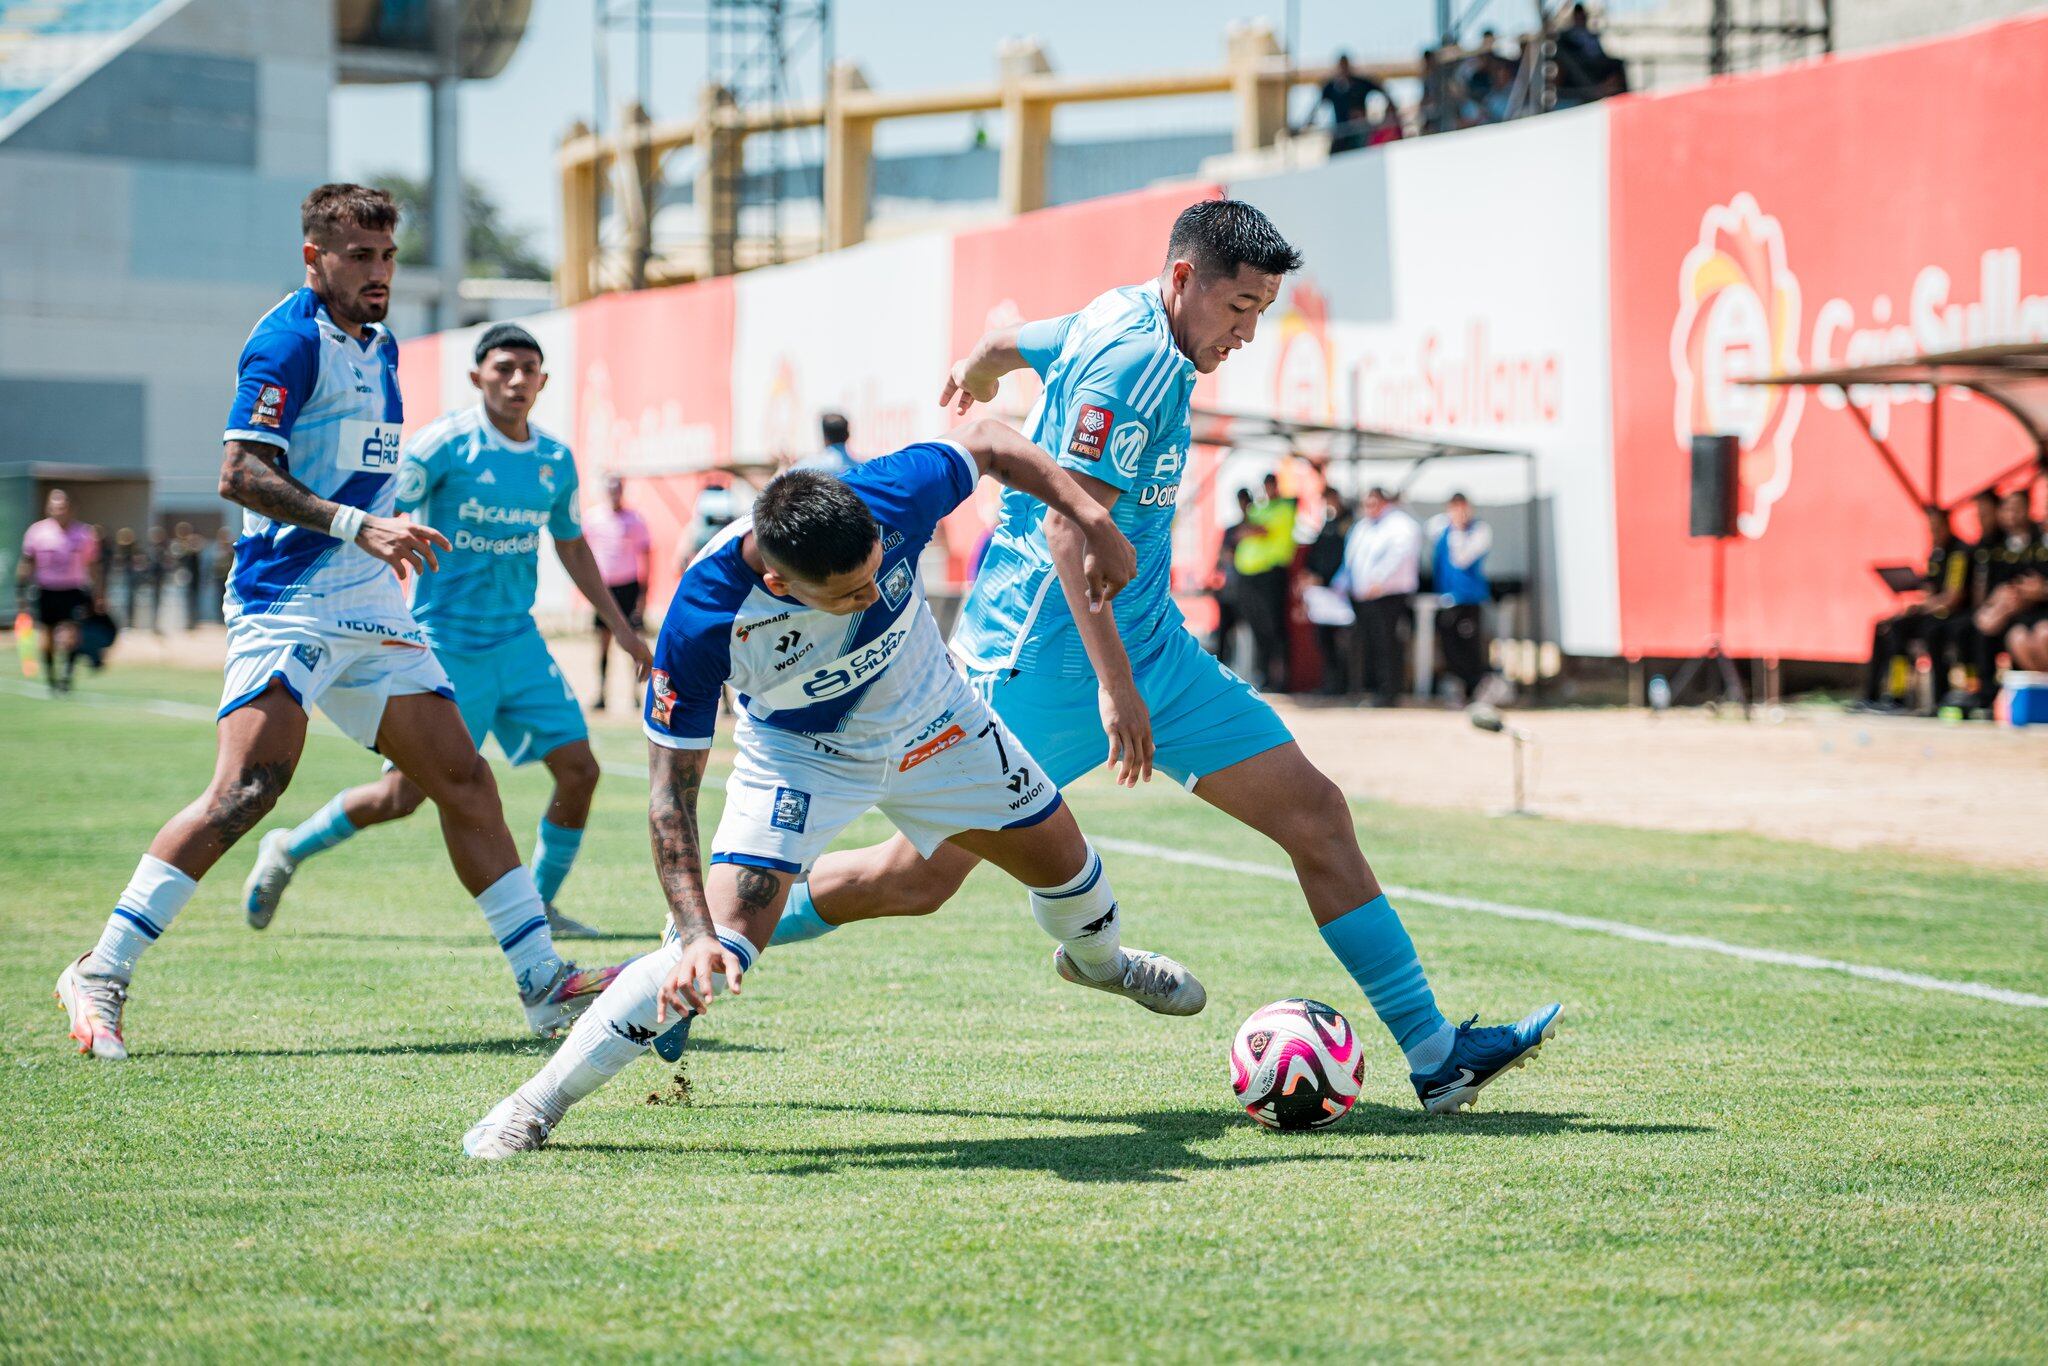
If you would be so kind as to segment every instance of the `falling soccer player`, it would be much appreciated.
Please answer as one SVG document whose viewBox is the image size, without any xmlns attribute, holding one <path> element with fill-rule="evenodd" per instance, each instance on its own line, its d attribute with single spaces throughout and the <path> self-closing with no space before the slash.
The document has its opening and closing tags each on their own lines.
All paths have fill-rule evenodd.
<svg viewBox="0 0 2048 1366">
<path fill-rule="evenodd" d="M 594 555 L 582 537 L 579 479 L 569 447 L 529 418 L 547 379 L 541 347 L 531 333 L 512 323 L 487 328 L 477 342 L 471 379 L 482 401 L 431 423 L 409 443 L 395 473 L 396 507 L 452 532 L 452 548 L 442 553 L 442 568 L 419 583 L 411 609 L 452 686 L 459 710 L 476 746 L 493 733 L 512 765 L 542 761 L 555 781 L 550 803 L 539 822 L 531 871 L 555 937 L 593 937 L 599 932 L 557 911 L 555 898 L 574 863 L 600 774 L 580 707 L 531 616 L 537 585 L 540 531 L 546 528 L 568 576 L 645 674 L 652 654 L 606 587 Z M 393 767 L 380 780 L 340 793 L 300 826 L 264 835 L 244 890 L 245 915 L 253 928 L 267 927 L 300 864 L 370 826 L 410 816 L 426 798 L 419 786 Z"/>
<path fill-rule="evenodd" d="M 225 684 L 218 716 L 216 769 L 206 790 L 158 831 L 107 921 L 98 943 L 64 970 L 55 989 L 80 1052 L 110 1061 L 127 1057 L 123 1020 L 132 975 L 143 952 L 167 931 L 213 865 L 271 810 L 289 782 L 304 745 L 310 708 L 316 703 L 345 734 L 392 760 L 437 805 L 451 862 L 507 957 L 528 1025 L 543 1035 L 574 1018 L 617 974 L 617 967 L 581 971 L 556 953 L 538 892 L 505 823 L 494 779 L 462 722 L 452 691 L 403 595 L 401 576 L 435 570 L 450 540 L 432 527 L 392 517 L 401 425 L 397 343 L 383 325 L 394 267 L 397 209 L 385 192 L 347 183 L 317 187 L 302 205 L 304 284 L 260 319 L 245 346 L 226 432 L 219 494 L 247 510 L 228 588 Z"/>
<path fill-rule="evenodd" d="M 1178 216 L 1158 278 L 1105 293 L 1077 313 L 990 332 L 947 375 L 940 402 L 960 412 L 995 398 L 1002 376 L 1029 365 L 1046 387 L 1029 434 L 1127 534 L 1139 554 L 1138 576 L 1110 610 L 1090 612 L 1074 591 L 1072 569 L 1084 543 L 1064 511 L 1006 493 L 988 556 L 967 598 L 953 642 L 974 691 L 1066 786 L 1108 759 L 1123 786 L 1150 779 L 1155 765 L 1203 800 L 1271 839 L 1288 854 L 1320 934 L 1404 1051 L 1417 1097 L 1428 1112 L 1455 1112 L 1504 1071 L 1525 1061 L 1553 1031 L 1562 1006 L 1552 1003 L 1507 1026 L 1451 1025 L 1440 1012 L 1411 940 L 1361 852 L 1346 798 L 1308 759 L 1267 701 L 1203 649 L 1187 628 L 1170 592 L 1171 526 L 1190 443 L 1190 405 L 1195 382 L 1248 342 L 1300 256 L 1255 206 L 1231 199 L 1195 203 Z M 883 845 L 826 855 L 792 892 L 774 943 L 813 938 L 852 920 L 933 913 L 954 894 L 976 863 L 976 853 L 955 843 L 929 852 L 900 837 Z"/>
<path fill-rule="evenodd" d="M 465 1152 L 489 1160 L 540 1147 L 567 1110 L 641 1055 L 671 1016 L 691 1017 L 725 989 L 736 993 L 777 923 L 788 889 L 851 820 L 878 808 L 921 856 L 949 847 L 995 864 L 1027 886 L 1034 918 L 1056 942 L 1054 968 L 1065 981 L 1128 997 L 1156 1013 L 1191 1016 L 1205 1005 L 1204 989 L 1184 967 L 1163 956 L 1121 946 L 1118 908 L 1102 865 L 1041 765 L 953 670 L 915 568 L 940 519 L 969 497 L 984 472 L 1021 497 L 1055 507 L 1074 529 L 1069 591 L 1102 610 L 1134 572 L 1133 551 L 1106 511 L 1021 434 L 986 419 L 963 426 L 946 441 L 914 445 L 837 477 L 795 470 L 768 484 L 751 511 L 713 539 L 682 578 L 659 636 L 643 714 L 650 743 L 650 824 L 656 869 L 670 908 L 664 946 L 629 966 L 585 1014 L 551 1061 L 468 1131 Z M 729 680 L 739 696 L 735 764 L 705 868 L 696 811 L 721 690 Z"/>
</svg>

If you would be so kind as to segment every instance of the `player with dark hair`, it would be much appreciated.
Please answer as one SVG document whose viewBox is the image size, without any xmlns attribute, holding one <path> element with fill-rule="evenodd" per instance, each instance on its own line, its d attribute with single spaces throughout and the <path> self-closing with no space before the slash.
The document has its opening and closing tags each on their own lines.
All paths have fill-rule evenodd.
<svg viewBox="0 0 2048 1366">
<path fill-rule="evenodd" d="M 332 184 L 315 188 L 302 206 L 304 284 L 260 319 L 244 348 L 227 427 L 218 493 L 247 510 L 228 587 L 225 685 L 218 715 L 216 768 L 206 791 L 158 831 L 93 947 L 62 971 L 56 990 L 81 1053 L 109 1060 L 127 1057 L 122 1025 L 129 983 L 141 954 L 166 931 L 214 864 L 271 810 L 286 788 L 305 743 L 309 709 L 316 703 L 344 733 L 392 760 L 437 806 L 451 862 L 505 952 L 529 1026 L 543 1035 L 576 1016 L 618 969 L 579 970 L 555 953 L 539 895 L 506 826 L 494 780 L 464 726 L 449 684 L 403 594 L 402 577 L 436 570 L 450 539 L 427 525 L 394 517 L 401 420 L 396 341 L 383 325 L 395 264 L 397 211 L 388 194 L 358 185 Z"/>
<path fill-rule="evenodd" d="M 540 343 L 524 327 L 504 322 L 486 329 L 476 344 L 470 380 L 481 401 L 443 416 L 409 441 L 396 471 L 396 507 L 453 533 L 441 570 L 420 583 L 411 608 L 451 683 L 466 726 L 478 748 L 493 733 L 511 765 L 544 762 L 554 781 L 550 802 L 538 825 L 531 868 L 552 932 L 559 937 L 593 937 L 600 932 L 560 913 L 554 902 L 573 865 L 600 776 L 580 706 L 533 620 L 541 531 L 547 530 L 564 571 L 645 674 L 652 654 L 607 588 L 594 554 L 582 535 L 581 492 L 576 465 L 568 445 L 529 419 L 548 378 Z M 421 788 L 388 763 L 382 779 L 341 792 L 299 826 L 266 834 L 244 888 L 245 913 L 252 928 L 267 927 L 299 865 L 370 826 L 408 817 L 426 800 Z"/>
<path fill-rule="evenodd" d="M 1553 1003 L 1508 1026 L 1453 1026 L 1440 1014 L 1412 943 L 1362 854 L 1346 797 L 1304 754 L 1268 703 L 1195 641 L 1170 595 L 1171 524 L 1190 445 L 1190 402 L 1196 381 L 1254 338 L 1259 319 L 1302 258 L 1256 206 L 1215 199 L 1190 206 L 1176 220 L 1158 278 L 1103 294 L 1078 313 L 991 331 L 947 375 L 940 401 L 960 411 L 995 398 L 1002 376 L 1029 365 L 1045 379 L 1031 435 L 1127 533 L 1139 556 L 1137 577 L 1111 610 L 1092 611 L 1074 587 L 1083 542 L 1071 517 L 1014 492 L 1006 494 L 989 556 L 967 599 L 953 643 L 975 691 L 1064 785 L 1109 759 L 1122 786 L 1150 779 L 1155 763 L 1197 796 L 1274 840 L 1286 851 L 1323 938 L 1404 1050 L 1419 1100 L 1431 1112 L 1456 1110 L 1548 1038 L 1562 1007 Z M 927 851 L 900 837 L 884 845 L 826 855 L 792 895 L 776 941 L 810 938 L 853 920 L 934 912 L 958 890 L 977 858 L 958 844 Z"/>
<path fill-rule="evenodd" d="M 788 889 L 851 821 L 872 807 L 887 815 L 920 856 L 948 847 L 996 864 L 1028 887 L 1034 918 L 1058 944 L 1054 968 L 1065 981 L 1125 996 L 1158 1013 L 1190 1016 L 1205 1005 L 1203 987 L 1177 962 L 1121 945 L 1118 908 L 1102 866 L 1046 772 L 952 667 L 917 576 L 917 562 L 941 518 L 971 496 L 981 473 L 1060 511 L 1074 529 L 1074 552 L 1061 573 L 1076 601 L 1104 606 L 1133 575 L 1135 554 L 1106 511 L 1017 431 L 989 419 L 863 465 L 841 478 L 795 470 L 770 483 L 752 509 L 711 542 L 682 577 L 661 631 L 644 714 L 650 746 L 650 824 L 657 873 L 670 905 L 665 945 L 627 968 L 581 1020 L 552 1060 L 464 1135 L 469 1155 L 491 1160 L 538 1147 L 568 1109 L 639 1056 L 671 1013 L 689 1019 L 723 989 L 735 991 L 774 931 Z M 729 681 L 738 694 L 737 755 L 706 872 L 695 811 L 721 693 Z"/>
</svg>

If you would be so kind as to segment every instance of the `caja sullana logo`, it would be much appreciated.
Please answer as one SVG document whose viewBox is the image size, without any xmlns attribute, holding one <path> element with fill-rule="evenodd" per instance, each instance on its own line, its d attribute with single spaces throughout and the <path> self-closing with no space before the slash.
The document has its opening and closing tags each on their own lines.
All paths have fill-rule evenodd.
<svg viewBox="0 0 2048 1366">
<path fill-rule="evenodd" d="M 1288 300 L 1277 321 L 1277 352 L 1272 371 L 1272 399 L 1274 412 L 1280 416 L 1306 422 L 1327 422 L 1334 412 L 1334 355 L 1328 328 L 1328 303 L 1312 281 L 1304 280 L 1290 288 Z"/>
<path fill-rule="evenodd" d="M 1761 211 L 1754 197 L 1745 192 L 1703 214 L 1698 241 L 1685 256 L 1679 272 L 1680 305 L 1671 333 L 1670 356 L 1676 382 L 1675 433 L 1680 448 L 1689 450 L 1694 434 L 1731 434 L 1739 437 L 1738 530 L 1752 540 L 1764 534 L 1772 508 L 1789 487 L 1793 466 L 1792 440 L 1805 399 L 1801 388 L 1741 385 L 1734 380 L 1797 370 L 1801 312 L 1798 282 L 1788 268 L 1781 224 Z"/>
</svg>

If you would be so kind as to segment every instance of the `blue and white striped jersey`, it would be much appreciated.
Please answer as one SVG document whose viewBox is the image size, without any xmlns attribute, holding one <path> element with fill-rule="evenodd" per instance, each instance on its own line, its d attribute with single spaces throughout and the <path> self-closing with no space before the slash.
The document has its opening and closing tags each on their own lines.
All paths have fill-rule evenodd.
<svg viewBox="0 0 2048 1366">
<path fill-rule="evenodd" d="M 283 451 L 280 463 L 293 477 L 324 498 L 383 517 L 392 514 L 395 493 L 393 477 L 400 461 L 402 410 L 397 378 L 398 347 L 389 330 L 373 323 L 359 342 L 334 323 L 316 293 L 303 286 L 270 310 L 253 329 L 240 358 L 238 384 L 223 439 L 265 443 Z M 301 621 L 328 629 L 414 633 L 416 629 L 395 573 L 381 561 L 328 535 L 246 512 L 227 594 L 226 614 L 230 623 L 245 614 Z"/>
<path fill-rule="evenodd" d="M 1113 603 L 1119 633 L 1133 664 L 1144 662 L 1184 626 L 1171 592 L 1172 521 L 1190 446 L 1190 404 L 1197 374 L 1172 337 L 1155 282 L 1107 291 L 1078 313 L 1027 324 L 1019 331 L 1019 350 L 1045 381 L 1044 393 L 1026 425 L 1026 434 L 1066 470 L 1091 476 L 1122 491 L 1111 516 L 1137 552 L 1138 574 Z M 1005 490 L 989 550 L 962 610 L 953 643 L 961 658 L 977 669 L 1024 671 L 1083 678 L 1093 673 L 1053 566 L 1043 527 L 1046 505 L 1015 490 Z"/>
<path fill-rule="evenodd" d="M 882 532 L 883 556 L 876 577 L 882 596 L 859 615 L 833 615 L 771 593 L 742 557 L 742 541 L 752 526 L 751 512 L 735 521 L 706 546 L 682 577 L 660 631 L 644 712 L 645 729 L 653 742 L 672 748 L 706 748 L 712 743 L 720 689 L 730 681 L 745 712 L 755 723 L 827 739 L 832 749 L 855 758 L 893 757 L 908 734 L 924 722 L 933 696 L 952 669 L 945 646 L 927 606 L 916 563 L 939 521 L 970 496 L 980 476 L 967 451 L 949 441 L 914 445 L 862 464 L 843 480 L 867 504 Z"/>
</svg>

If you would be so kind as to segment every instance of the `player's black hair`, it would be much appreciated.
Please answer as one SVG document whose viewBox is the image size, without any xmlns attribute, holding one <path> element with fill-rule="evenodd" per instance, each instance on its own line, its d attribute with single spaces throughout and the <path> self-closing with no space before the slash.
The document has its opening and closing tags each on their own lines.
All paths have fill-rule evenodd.
<svg viewBox="0 0 2048 1366">
<path fill-rule="evenodd" d="M 502 348 L 532 351 L 537 359 L 544 359 L 542 349 L 537 340 L 524 328 L 514 323 L 502 322 L 491 326 L 481 335 L 474 350 L 474 362 L 479 366 L 490 351 Z"/>
<path fill-rule="evenodd" d="M 846 444 L 850 438 L 850 424 L 845 416 L 836 412 L 827 412 L 821 415 L 821 430 L 823 439 L 826 444 Z"/>
<path fill-rule="evenodd" d="M 398 222 L 399 210 L 391 195 L 384 190 L 352 183 L 327 183 L 313 189 L 301 205 L 302 234 L 306 240 L 323 244 L 331 242 L 336 232 L 345 225 L 373 231 L 392 231 Z"/>
<path fill-rule="evenodd" d="M 1253 205 L 1237 199 L 1204 200 L 1188 207 L 1177 218 L 1169 238 L 1167 260 L 1187 259 L 1203 276 L 1233 275 L 1245 264 L 1264 274 L 1285 275 L 1301 267 L 1302 254 L 1284 239 L 1264 213 Z"/>
<path fill-rule="evenodd" d="M 814 471 L 792 470 L 771 481 L 755 502 L 753 527 L 756 543 L 763 556 L 806 582 L 818 582 L 863 567 L 881 533 L 866 504 L 840 479 Z"/>
</svg>

